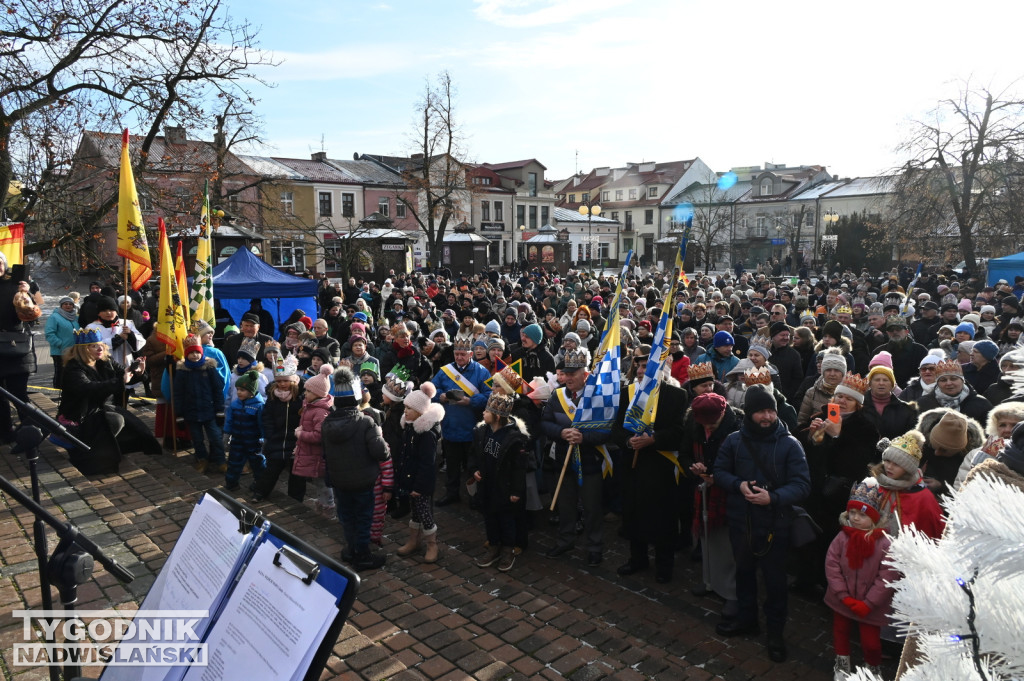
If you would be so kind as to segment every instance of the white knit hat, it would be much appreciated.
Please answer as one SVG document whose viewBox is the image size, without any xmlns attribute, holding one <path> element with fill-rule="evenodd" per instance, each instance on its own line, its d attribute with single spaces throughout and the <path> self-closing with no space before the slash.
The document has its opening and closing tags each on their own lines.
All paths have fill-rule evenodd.
<svg viewBox="0 0 1024 681">
<path fill-rule="evenodd" d="M 407 394 L 404 401 L 404 405 L 421 414 L 425 414 L 430 406 L 432 400 L 436 393 L 436 387 L 429 381 L 422 384 L 418 390 L 415 390 Z"/>
</svg>

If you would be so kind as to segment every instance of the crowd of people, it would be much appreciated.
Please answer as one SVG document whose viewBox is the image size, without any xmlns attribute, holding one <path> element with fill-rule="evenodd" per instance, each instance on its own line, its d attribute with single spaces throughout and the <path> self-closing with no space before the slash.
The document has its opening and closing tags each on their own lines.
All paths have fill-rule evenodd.
<svg viewBox="0 0 1024 681">
<path fill-rule="evenodd" d="M 544 521 L 556 528 L 557 541 L 542 554 L 556 560 L 581 543 L 588 567 L 604 561 L 606 519 L 619 516 L 630 559 L 616 569 L 623 576 L 654 568 L 656 582 L 670 582 L 679 551 L 705 563 L 695 594 L 716 593 L 724 602 L 717 632 L 726 637 L 760 632 L 758 572 L 763 580 L 767 654 L 776 662 L 786 660 L 787 593 L 793 588 L 822 599 L 833 611 L 837 679 L 850 671 L 850 634 L 856 623 L 867 666 L 880 665 L 882 639 L 897 640 L 887 618 L 893 577 L 883 560 L 891 537 L 909 524 L 935 538 L 944 530 L 942 504 L 951 491 L 983 471 L 1024 489 L 1024 412 L 1023 277 L 991 287 L 973 279 L 927 272 L 911 284 L 910 270 L 778 280 L 764 274 L 695 275 L 670 302 L 667 356 L 650 428 L 638 434 L 625 426 L 625 412 L 648 362 L 672 274 L 635 268 L 623 280 L 584 272 L 461 275 L 394 272 L 381 282 L 323 282 L 315 314 L 298 310 L 278 324 L 258 300 L 238 322 L 219 314 L 217 327 L 197 322 L 177 363 L 154 334 L 154 294 L 117 297 L 97 281 L 85 299 L 62 298 L 45 325 L 61 396 L 59 420 L 95 444 L 91 453 L 68 450 L 83 473 L 115 472 L 122 452 L 190 448 L 198 470 L 224 475 L 226 489 L 239 490 L 246 472 L 252 472 L 251 501 L 267 499 L 285 473 L 287 494 L 339 519 L 345 531 L 344 559 L 363 571 L 384 565 L 382 528 L 386 517 L 408 518 L 409 536 L 396 553 L 438 561 L 438 527 L 433 508 L 454 505 L 482 514 L 486 551 L 477 565 L 509 571 L 530 544 L 530 531 Z M 608 431 L 582 427 L 575 417 L 604 332 L 612 321 L 619 323 L 623 379 L 617 424 Z M 145 390 L 159 401 L 154 433 L 125 408 L 124 390 Z M 3 319 L 5 331 L 34 323 Z M 554 513 L 543 510 L 557 493 Z M 612 310 L 618 283 L 623 294 Z"/>
</svg>

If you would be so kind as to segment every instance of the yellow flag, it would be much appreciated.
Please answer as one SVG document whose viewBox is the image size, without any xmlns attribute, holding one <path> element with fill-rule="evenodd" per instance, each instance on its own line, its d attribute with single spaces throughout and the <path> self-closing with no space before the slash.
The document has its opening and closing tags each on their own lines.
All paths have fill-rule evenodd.
<svg viewBox="0 0 1024 681">
<path fill-rule="evenodd" d="M 11 266 L 23 264 L 24 260 L 23 256 L 24 236 L 24 223 L 10 223 L 5 225 L 0 226 L 0 250 L 6 258 L 8 265 Z"/>
<path fill-rule="evenodd" d="M 182 304 L 178 291 L 173 262 L 165 227 L 162 218 L 158 222 L 159 227 L 160 275 L 160 285 L 159 306 L 156 327 L 157 338 L 167 346 L 169 352 L 177 359 L 183 359 L 183 343 L 187 335 L 188 323 L 185 316 L 185 308 Z"/>
<path fill-rule="evenodd" d="M 204 198 L 200 220 L 200 230 L 197 241 L 192 293 L 190 300 L 190 309 L 192 320 L 202 319 L 212 326 L 216 327 L 216 318 L 213 301 L 212 262 L 211 256 L 210 213 L 208 182 L 204 191 Z"/>
<path fill-rule="evenodd" d="M 151 278 L 152 268 L 147 240 L 130 160 L 128 128 L 123 130 L 117 218 L 118 234 L 117 252 L 118 256 L 125 258 L 135 264 L 131 269 L 131 285 L 133 290 L 137 290 Z"/>
<path fill-rule="evenodd" d="M 179 296 L 179 303 L 182 308 L 182 313 L 187 330 L 191 325 L 189 305 L 187 301 L 188 289 L 183 252 L 183 243 L 180 239 L 177 244 L 177 252 L 175 266 L 175 273 L 176 285 Z"/>
</svg>

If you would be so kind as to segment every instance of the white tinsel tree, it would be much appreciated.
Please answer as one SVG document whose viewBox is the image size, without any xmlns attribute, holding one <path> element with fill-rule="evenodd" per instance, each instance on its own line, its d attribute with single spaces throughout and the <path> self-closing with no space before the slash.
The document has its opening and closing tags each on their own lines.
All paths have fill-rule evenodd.
<svg viewBox="0 0 1024 681">
<path fill-rule="evenodd" d="M 947 506 L 949 518 L 945 535 L 937 542 L 911 529 L 902 531 L 893 541 L 888 561 L 903 575 L 894 585 L 893 617 L 906 635 L 916 637 L 919 655 L 916 663 L 901 677 L 901 681 L 1010 681 L 1024 678 L 1024 491 L 988 476 L 980 476 L 955 494 Z M 851 681 L 875 681 L 879 678 L 863 669 L 850 676 Z"/>
</svg>

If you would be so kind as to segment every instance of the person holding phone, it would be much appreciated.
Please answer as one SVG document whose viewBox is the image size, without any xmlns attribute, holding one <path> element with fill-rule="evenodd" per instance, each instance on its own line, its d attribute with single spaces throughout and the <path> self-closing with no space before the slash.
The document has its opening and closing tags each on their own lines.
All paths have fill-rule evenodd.
<svg viewBox="0 0 1024 681">
<path fill-rule="evenodd" d="M 788 615 L 788 590 L 785 566 L 789 545 L 789 535 L 794 515 L 793 506 L 802 503 L 810 491 L 810 478 L 806 458 L 799 442 L 778 418 L 776 401 L 772 391 L 759 384 L 746 389 L 744 403 L 744 419 L 740 430 L 729 435 L 722 444 L 714 463 L 713 483 L 727 491 L 726 514 L 731 544 L 736 565 L 736 588 L 738 612 L 735 618 L 720 623 L 715 630 L 722 636 L 750 635 L 759 633 L 757 571 L 761 572 L 766 588 L 765 613 L 768 633 L 766 644 L 770 659 L 778 664 L 786 660 L 787 653 L 783 634 Z"/>
</svg>

